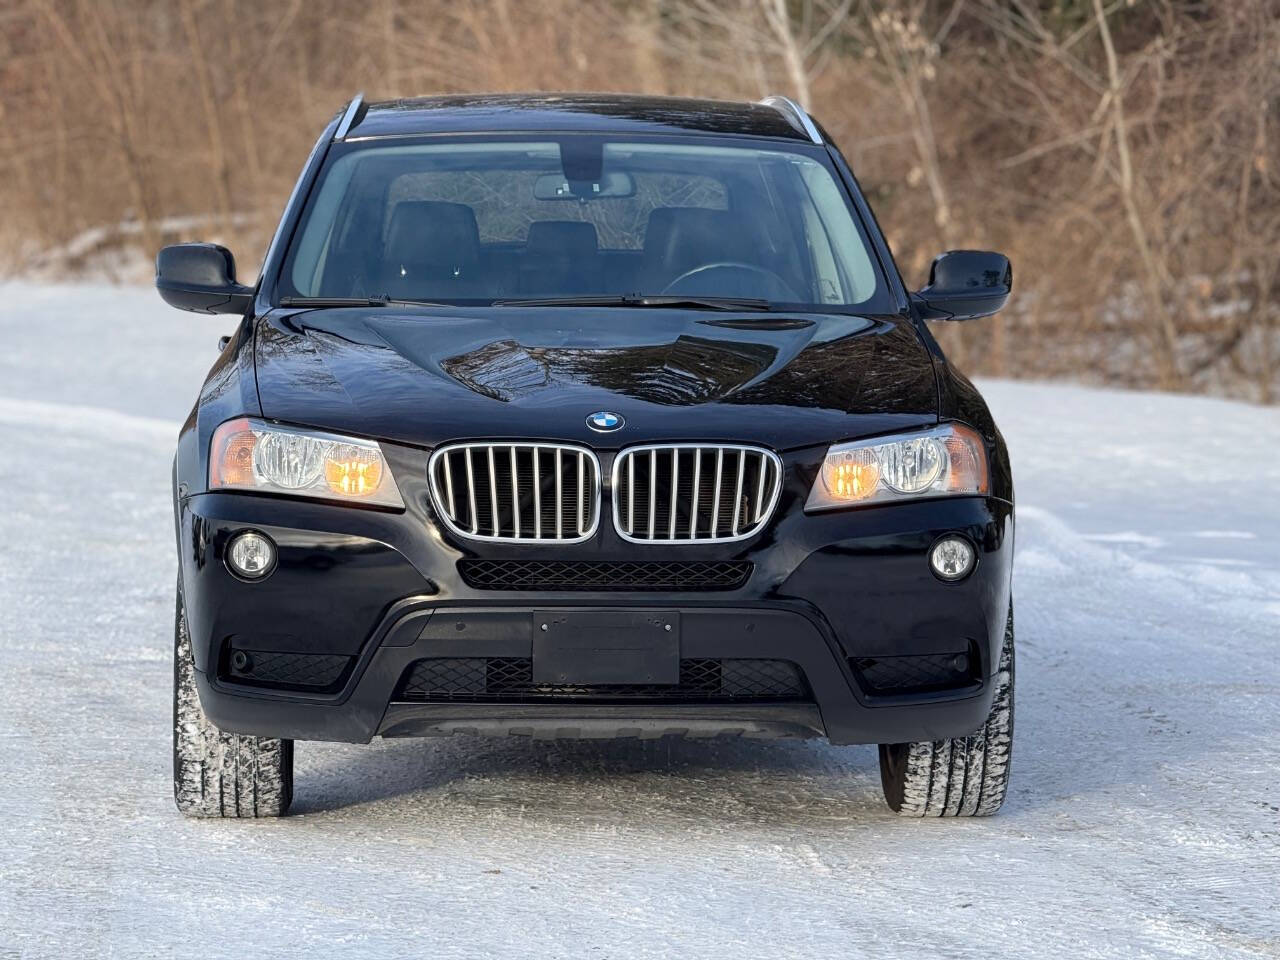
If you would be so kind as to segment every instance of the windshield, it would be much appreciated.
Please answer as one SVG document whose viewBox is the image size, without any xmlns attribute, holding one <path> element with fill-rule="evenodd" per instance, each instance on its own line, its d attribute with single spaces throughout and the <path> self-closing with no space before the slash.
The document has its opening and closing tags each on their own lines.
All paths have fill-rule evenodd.
<svg viewBox="0 0 1280 960">
<path fill-rule="evenodd" d="M 757 140 L 735 145 L 612 139 L 571 134 L 554 140 L 359 141 L 336 148 L 329 158 L 286 258 L 279 291 L 284 297 L 404 299 L 466 304 L 527 299 L 625 297 L 749 298 L 792 307 L 865 306 L 882 288 L 866 242 L 824 152 L 802 148 L 763 148 Z"/>
</svg>

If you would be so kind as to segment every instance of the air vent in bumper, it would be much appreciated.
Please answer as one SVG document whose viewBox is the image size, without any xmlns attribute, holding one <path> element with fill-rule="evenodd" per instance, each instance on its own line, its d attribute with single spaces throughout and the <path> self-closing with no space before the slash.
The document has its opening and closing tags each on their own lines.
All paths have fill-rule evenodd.
<svg viewBox="0 0 1280 960">
<path fill-rule="evenodd" d="M 979 683 L 979 660 L 976 646 L 971 644 L 967 651 L 956 653 L 878 657 L 854 657 L 849 661 L 863 689 L 869 693 L 884 695 L 905 695 L 940 692 L 968 687 Z"/>
<path fill-rule="evenodd" d="M 458 569 L 464 581 L 474 589 L 528 591 L 676 591 L 693 592 L 735 590 L 745 584 L 752 571 L 752 563 L 744 561 L 552 561 L 465 559 L 458 562 Z"/>
<path fill-rule="evenodd" d="M 782 464 L 779 456 L 763 448 L 733 445 L 677 444 L 634 447 L 623 450 L 614 461 L 612 478 L 614 526 L 620 536 L 632 542 L 705 543 L 737 541 L 753 536 L 766 524 L 776 505 L 781 490 Z"/>
<path fill-rule="evenodd" d="M 592 537 L 598 525 L 601 493 L 600 466 L 596 455 L 587 448 L 557 444 L 517 443 L 461 443 L 439 448 L 429 460 L 430 486 L 435 509 L 451 531 L 468 539 L 504 542 L 579 542 Z"/>
<path fill-rule="evenodd" d="M 812 697 L 800 669 L 790 661 L 751 659 L 681 659 L 679 684 L 655 685 L 599 685 L 589 686 L 534 684 L 531 658 L 433 658 L 416 661 L 407 669 L 397 689 L 395 700 L 418 702 L 509 702 L 532 703 L 549 701 L 598 702 L 683 702 L 722 703 L 752 701 L 808 702 Z"/>
<path fill-rule="evenodd" d="M 326 690 L 336 688 L 353 660 L 351 656 L 251 650 L 230 646 L 225 649 L 221 674 L 224 679 L 234 682 L 286 689 Z"/>
</svg>

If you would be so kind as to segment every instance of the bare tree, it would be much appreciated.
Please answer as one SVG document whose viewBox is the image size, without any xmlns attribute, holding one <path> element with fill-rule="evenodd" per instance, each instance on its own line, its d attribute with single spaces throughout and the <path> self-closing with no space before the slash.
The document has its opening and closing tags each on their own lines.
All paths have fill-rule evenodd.
<svg viewBox="0 0 1280 960">
<path fill-rule="evenodd" d="M 681 0 L 674 8 L 674 15 L 695 46 L 704 48 L 710 40 L 713 60 L 731 69 L 742 69 L 744 58 L 759 95 L 775 92 L 774 63 L 781 66 L 780 74 L 785 77 L 784 89 L 805 108 L 812 107 L 812 87 L 831 63 L 833 41 L 838 38 L 848 19 L 854 0 L 738 0 L 726 3 L 713 0 Z"/>
<path fill-rule="evenodd" d="M 783 91 L 813 110 L 851 159 L 905 272 L 918 282 L 932 255 L 949 246 L 992 246 L 1013 256 L 1019 280 L 1013 303 L 998 319 L 941 329 L 948 350 L 969 372 L 1078 377 L 1101 382 L 1213 391 L 1271 403 L 1280 397 L 1280 174 L 1275 123 L 1280 115 L 1280 0 L 1054 0 L 544 0 L 279 0 L 5 0 L 0 15 L 0 274 L 58 264 L 63 269 L 135 263 L 140 277 L 159 243 L 210 235 L 236 246 L 247 273 L 261 250 L 319 125 L 359 88 L 374 97 L 498 90 L 619 90 L 746 99 Z"/>
</svg>

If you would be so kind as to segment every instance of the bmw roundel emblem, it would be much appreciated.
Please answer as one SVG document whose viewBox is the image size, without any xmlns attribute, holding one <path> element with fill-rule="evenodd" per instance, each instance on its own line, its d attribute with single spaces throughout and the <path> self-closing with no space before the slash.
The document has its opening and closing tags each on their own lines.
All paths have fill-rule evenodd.
<svg viewBox="0 0 1280 960">
<path fill-rule="evenodd" d="M 599 411 L 587 416 L 587 425 L 593 430 L 600 432 L 610 432 L 621 428 L 624 424 L 624 419 L 621 415 L 608 411 Z"/>
</svg>

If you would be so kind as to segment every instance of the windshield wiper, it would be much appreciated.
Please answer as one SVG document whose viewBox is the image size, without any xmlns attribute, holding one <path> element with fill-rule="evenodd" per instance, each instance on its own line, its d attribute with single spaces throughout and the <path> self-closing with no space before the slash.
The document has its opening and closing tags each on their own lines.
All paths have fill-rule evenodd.
<svg viewBox="0 0 1280 960">
<path fill-rule="evenodd" d="M 299 306 L 314 307 L 344 307 L 367 306 L 385 306 L 390 301 L 384 296 L 360 297 L 320 297 L 288 296 L 281 298 L 279 305 L 289 307 Z"/>
<path fill-rule="evenodd" d="M 447 306 L 447 304 L 426 300 L 391 298 L 385 295 L 365 297 L 300 297 L 294 296 L 281 298 L 280 305 L 286 307 L 339 308 L 344 307 L 385 306 L 391 304 L 405 304 L 425 306 Z"/>
<path fill-rule="evenodd" d="M 493 302 L 493 306 L 609 306 L 665 308 L 702 309 L 729 311 L 767 311 L 771 308 L 770 301 L 757 298 L 715 297 L 697 297 L 674 295 L 646 296 L 642 295 L 592 296 L 501 299 Z"/>
</svg>

